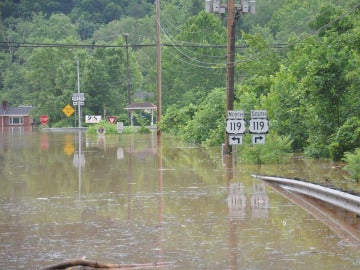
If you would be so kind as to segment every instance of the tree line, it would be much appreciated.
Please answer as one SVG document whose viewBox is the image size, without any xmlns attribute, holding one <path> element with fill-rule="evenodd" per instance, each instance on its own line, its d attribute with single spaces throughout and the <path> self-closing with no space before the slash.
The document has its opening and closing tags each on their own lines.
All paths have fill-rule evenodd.
<svg viewBox="0 0 360 270">
<path fill-rule="evenodd" d="M 267 109 L 273 140 L 285 142 L 290 152 L 300 151 L 311 157 L 340 160 L 360 147 L 359 93 L 360 67 L 360 19 L 358 1 L 322 0 L 271 0 L 257 0 L 256 15 L 239 15 L 236 36 L 235 109 L 247 111 L 254 109 Z M 147 101 L 156 103 L 156 65 L 154 1 L 109 0 L 105 1 L 78 0 L 58 1 L 8 1 L 1 1 L 0 50 L 0 99 L 9 101 L 12 105 L 31 104 L 36 106 L 35 116 L 48 113 L 55 126 L 67 125 L 69 120 L 65 118 L 60 109 L 70 102 L 72 93 L 76 91 L 76 60 L 80 62 L 81 88 L 86 98 L 84 109 L 86 114 L 106 114 L 117 115 L 126 122 L 126 113 L 123 109 L 128 103 L 128 79 L 126 75 L 126 49 L 129 54 L 131 94 L 131 101 Z M 164 132 L 175 134 L 190 142 L 206 145 L 219 145 L 224 141 L 225 119 L 226 55 L 226 15 L 204 13 L 204 2 L 200 0 L 185 1 L 161 0 L 161 15 L 163 114 L 161 126 Z"/>
</svg>

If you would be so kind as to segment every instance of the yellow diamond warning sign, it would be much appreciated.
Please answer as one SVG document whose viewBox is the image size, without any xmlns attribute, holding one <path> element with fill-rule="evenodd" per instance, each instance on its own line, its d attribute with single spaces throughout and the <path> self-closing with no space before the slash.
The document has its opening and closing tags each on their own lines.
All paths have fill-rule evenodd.
<svg viewBox="0 0 360 270">
<path fill-rule="evenodd" d="M 67 104 L 62 111 L 63 111 L 64 114 L 68 117 L 70 117 L 75 111 L 73 107 L 69 104 Z"/>
</svg>

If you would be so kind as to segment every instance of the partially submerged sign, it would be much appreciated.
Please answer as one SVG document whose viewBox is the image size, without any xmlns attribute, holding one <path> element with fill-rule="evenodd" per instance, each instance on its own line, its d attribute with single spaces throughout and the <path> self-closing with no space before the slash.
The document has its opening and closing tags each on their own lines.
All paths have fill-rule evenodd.
<svg viewBox="0 0 360 270">
<path fill-rule="evenodd" d="M 85 118 L 85 123 L 88 123 L 95 124 L 100 122 L 102 118 L 101 115 L 86 115 Z"/>
</svg>

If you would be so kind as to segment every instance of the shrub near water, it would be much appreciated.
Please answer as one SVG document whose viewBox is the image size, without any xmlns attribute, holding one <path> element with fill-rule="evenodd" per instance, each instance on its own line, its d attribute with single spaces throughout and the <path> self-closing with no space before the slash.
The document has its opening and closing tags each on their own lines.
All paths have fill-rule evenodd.
<svg viewBox="0 0 360 270">
<path fill-rule="evenodd" d="M 291 140 L 287 137 L 283 137 L 273 134 L 266 134 L 266 143 L 253 145 L 250 141 L 250 136 L 245 136 L 245 140 L 243 145 L 239 146 L 240 159 L 244 162 L 250 164 L 270 164 L 281 163 L 286 162 L 287 158 L 291 156 Z"/>
<path fill-rule="evenodd" d="M 346 152 L 343 159 L 347 164 L 344 168 L 344 170 L 348 172 L 358 183 L 360 179 L 360 148 L 357 148 L 354 153 L 348 152 Z"/>
<path fill-rule="evenodd" d="M 87 132 L 90 135 L 96 135 L 97 133 L 98 128 L 101 127 L 105 128 L 105 134 L 118 134 L 117 129 L 117 128 L 116 124 L 110 124 L 109 122 L 105 121 L 100 121 L 98 124 L 92 125 L 88 127 Z"/>
<path fill-rule="evenodd" d="M 110 124 L 109 122 L 105 121 L 101 121 L 100 123 L 93 125 L 89 126 L 87 130 L 87 134 L 92 135 L 97 135 L 97 131 L 99 127 L 101 127 L 105 128 L 105 135 L 118 134 L 117 127 L 117 125 L 115 124 Z M 147 127 L 143 126 L 142 126 L 139 128 L 138 128 L 134 126 L 127 126 L 123 128 L 122 134 L 126 134 L 141 133 L 149 133 L 150 131 Z"/>
<path fill-rule="evenodd" d="M 339 128 L 337 132 L 332 138 L 332 142 L 329 147 L 330 151 L 331 158 L 336 161 L 340 160 L 344 157 L 344 153 L 351 151 L 356 148 L 360 146 L 360 119 L 356 116 L 350 118 Z"/>
</svg>

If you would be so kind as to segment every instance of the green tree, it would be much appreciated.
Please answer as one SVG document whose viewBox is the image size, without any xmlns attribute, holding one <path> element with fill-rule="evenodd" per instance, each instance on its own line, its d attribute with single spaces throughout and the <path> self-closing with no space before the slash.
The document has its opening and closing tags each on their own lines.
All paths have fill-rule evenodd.
<svg viewBox="0 0 360 270">
<path fill-rule="evenodd" d="M 330 154 L 332 159 L 338 161 L 344 157 L 344 153 L 360 147 L 360 121 L 359 117 L 355 116 L 350 118 L 338 129 L 336 133 L 331 139 L 332 143 L 330 145 Z"/>
<path fill-rule="evenodd" d="M 182 132 L 180 132 L 186 141 L 191 143 L 211 145 L 217 145 L 221 144 L 224 140 L 225 120 L 225 90 L 222 88 L 215 88 L 198 107 L 198 108 L 195 112 L 194 117 L 187 124 L 184 128 Z"/>
<path fill-rule="evenodd" d="M 226 44 L 226 33 L 218 18 L 211 14 L 207 14 L 202 11 L 199 15 L 190 18 L 179 34 L 174 38 L 169 35 L 165 36 L 167 42 L 173 45 L 165 48 L 163 54 L 163 106 L 165 110 L 171 104 L 176 104 L 183 106 L 191 103 L 195 104 L 204 99 L 206 95 L 216 87 L 225 86 L 225 71 L 224 67 L 225 63 L 225 49 L 212 48 L 213 45 L 221 45 Z M 192 48 L 187 46 L 193 44 Z"/>
<path fill-rule="evenodd" d="M 356 148 L 354 152 L 346 152 L 343 160 L 347 163 L 344 168 L 345 172 L 346 170 L 358 183 L 360 179 L 360 148 Z"/>
</svg>

